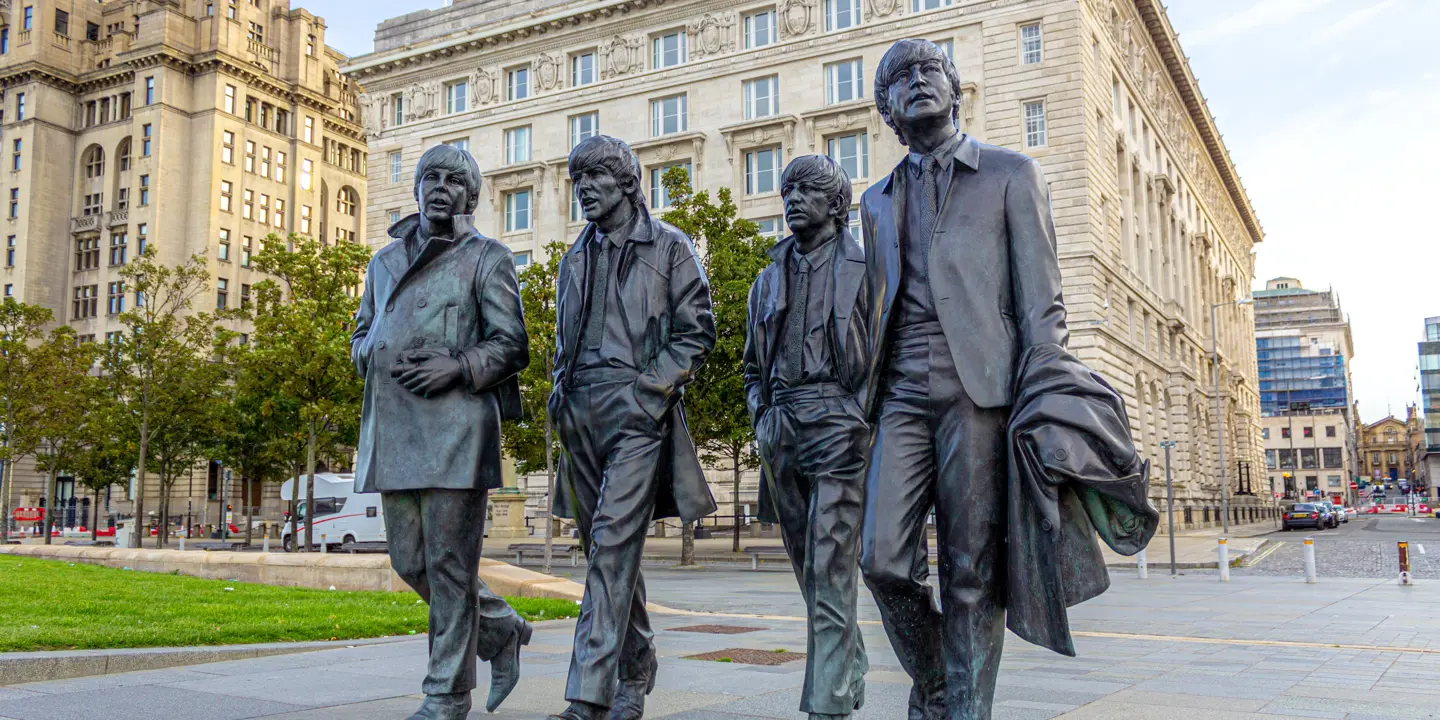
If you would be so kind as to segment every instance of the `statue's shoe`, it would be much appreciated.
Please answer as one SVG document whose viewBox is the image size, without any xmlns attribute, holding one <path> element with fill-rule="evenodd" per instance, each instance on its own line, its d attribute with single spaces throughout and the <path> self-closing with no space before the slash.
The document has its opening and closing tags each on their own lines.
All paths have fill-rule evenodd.
<svg viewBox="0 0 1440 720">
<path fill-rule="evenodd" d="M 641 720 L 644 715 L 645 697 L 653 690 L 658 672 L 658 659 L 652 654 L 646 676 L 620 681 L 617 691 L 614 704 L 610 710 L 608 720 Z"/>
<path fill-rule="evenodd" d="M 427 695 L 419 708 L 407 720 L 465 720 L 472 705 L 469 691 L 460 693 L 433 695 Z"/>
<path fill-rule="evenodd" d="M 605 720 L 608 715 L 609 709 L 603 707 L 582 702 L 572 702 L 567 709 L 558 714 L 550 716 L 547 720 Z"/>
<path fill-rule="evenodd" d="M 490 661 L 491 671 L 491 684 L 486 703 L 486 710 L 493 713 L 516 687 L 520 677 L 520 648 L 530 642 L 533 632 L 533 626 L 521 618 L 520 626 L 502 651 Z"/>
</svg>

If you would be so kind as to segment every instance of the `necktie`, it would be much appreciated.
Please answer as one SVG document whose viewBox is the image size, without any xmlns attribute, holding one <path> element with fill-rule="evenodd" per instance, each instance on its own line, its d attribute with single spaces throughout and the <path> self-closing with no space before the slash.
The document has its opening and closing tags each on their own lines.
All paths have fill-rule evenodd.
<svg viewBox="0 0 1440 720">
<path fill-rule="evenodd" d="M 584 344 L 586 348 L 597 350 L 600 348 L 604 332 L 608 283 L 609 278 L 610 244 L 607 240 L 602 238 L 598 249 L 599 253 L 591 286 L 591 292 L 589 300 L 589 313 L 585 327 Z"/>
<path fill-rule="evenodd" d="M 810 262 L 802 257 L 798 261 L 798 279 L 787 321 L 786 344 L 786 378 L 797 381 L 801 378 L 804 349 L 806 311 L 808 306 L 810 275 Z"/>
<path fill-rule="evenodd" d="M 926 234 L 925 240 L 928 244 L 928 236 L 933 232 L 937 216 L 937 186 L 938 164 L 932 156 L 926 154 L 921 163 L 922 179 L 921 191 L 922 199 L 922 228 Z"/>
</svg>

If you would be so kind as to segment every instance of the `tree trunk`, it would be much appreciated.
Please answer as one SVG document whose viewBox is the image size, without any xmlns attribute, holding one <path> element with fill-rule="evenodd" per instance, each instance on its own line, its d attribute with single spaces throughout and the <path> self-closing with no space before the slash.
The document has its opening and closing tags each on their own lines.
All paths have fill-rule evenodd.
<svg viewBox="0 0 1440 720">
<path fill-rule="evenodd" d="M 44 544 L 48 545 L 52 544 L 51 533 L 54 522 L 58 504 L 55 499 L 56 491 L 56 479 L 58 470 L 52 460 L 50 469 L 47 474 L 46 487 L 46 504 L 44 520 L 42 526 L 44 537 Z"/>
<path fill-rule="evenodd" d="M 312 548 L 314 543 L 313 528 L 315 515 L 314 496 L 314 479 L 316 459 L 315 454 L 315 422 L 313 418 L 308 423 L 307 458 L 306 491 L 306 514 L 307 512 L 304 547 L 307 552 Z"/>
<path fill-rule="evenodd" d="M 98 531 L 99 509 L 100 504 L 99 491 L 93 491 L 92 506 L 91 537 L 91 541 L 94 542 L 98 540 Z"/>
<path fill-rule="evenodd" d="M 171 486 L 166 474 L 162 472 L 161 477 L 161 496 L 159 500 L 160 507 L 156 527 L 156 549 L 164 549 L 168 538 L 168 525 L 170 504 Z"/>
<path fill-rule="evenodd" d="M 740 553 L 741 529 L 742 513 L 740 499 L 741 476 L 740 459 L 741 447 L 737 444 L 733 444 L 732 450 L 733 491 L 734 521 L 732 552 Z"/>
<path fill-rule="evenodd" d="M 133 531 L 131 535 L 131 547 L 137 549 L 142 547 L 145 517 L 144 512 L 144 499 L 149 433 L 148 415 L 149 407 L 149 379 L 147 376 L 142 393 L 142 417 L 140 430 L 136 478 Z"/>
<path fill-rule="evenodd" d="M 556 482 L 553 465 L 552 450 L 552 427 L 551 420 L 547 411 L 544 430 L 544 438 L 546 458 L 547 486 L 547 492 L 545 496 L 545 504 L 542 511 L 545 529 L 545 544 L 543 573 L 549 575 L 552 571 L 553 541 L 553 520 L 552 513 L 556 487 Z"/>
<path fill-rule="evenodd" d="M 682 530 L 682 540 L 680 566 L 692 566 L 695 564 L 694 557 L 694 525 L 690 522 L 684 522 Z"/>
<path fill-rule="evenodd" d="M 253 509 L 251 501 L 252 491 L 252 481 L 249 477 L 242 478 L 244 496 L 243 500 L 245 508 L 246 523 L 245 536 L 245 543 L 246 547 L 250 547 L 253 540 Z"/>
</svg>

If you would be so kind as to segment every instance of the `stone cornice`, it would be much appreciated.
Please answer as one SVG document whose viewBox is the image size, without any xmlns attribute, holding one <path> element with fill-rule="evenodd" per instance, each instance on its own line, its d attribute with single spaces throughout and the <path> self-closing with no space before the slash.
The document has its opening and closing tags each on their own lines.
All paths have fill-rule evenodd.
<svg viewBox="0 0 1440 720">
<path fill-rule="evenodd" d="M 725 140 L 727 151 L 733 162 L 735 150 L 766 145 L 772 145 L 778 141 L 783 145 L 786 157 L 794 156 L 793 146 L 795 138 L 794 131 L 801 119 L 792 114 L 777 114 L 719 128 L 718 131 Z"/>
<path fill-rule="evenodd" d="M 533 188 L 537 198 L 542 194 L 546 174 L 553 171 L 551 164 L 544 162 L 529 162 L 508 166 L 482 173 L 483 183 L 488 189 L 492 208 L 498 211 L 501 192 L 527 186 Z"/>
</svg>

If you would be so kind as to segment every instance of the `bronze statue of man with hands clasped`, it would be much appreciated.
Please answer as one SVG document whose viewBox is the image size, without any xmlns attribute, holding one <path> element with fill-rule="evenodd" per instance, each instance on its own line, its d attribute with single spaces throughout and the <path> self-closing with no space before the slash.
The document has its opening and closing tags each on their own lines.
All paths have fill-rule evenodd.
<svg viewBox="0 0 1440 720">
<path fill-rule="evenodd" d="M 502 417 L 519 417 L 517 373 L 528 364 L 529 353 L 513 257 L 508 247 L 475 231 L 472 214 L 478 202 L 481 178 L 476 162 L 466 151 L 438 144 L 424 153 L 416 167 L 414 193 L 421 210 L 389 227 L 394 240 L 371 258 L 351 343 L 352 361 L 365 382 L 355 481 L 356 492 L 380 492 L 392 567 L 429 605 L 429 658 L 422 706 L 409 720 L 462 720 L 470 711 L 478 659 L 491 663 L 491 688 L 486 707 L 493 712 L 519 681 L 519 648 L 529 642 L 532 627 L 479 579 L 477 572 L 485 524 L 487 490 L 502 487 L 500 437 Z"/>
</svg>

